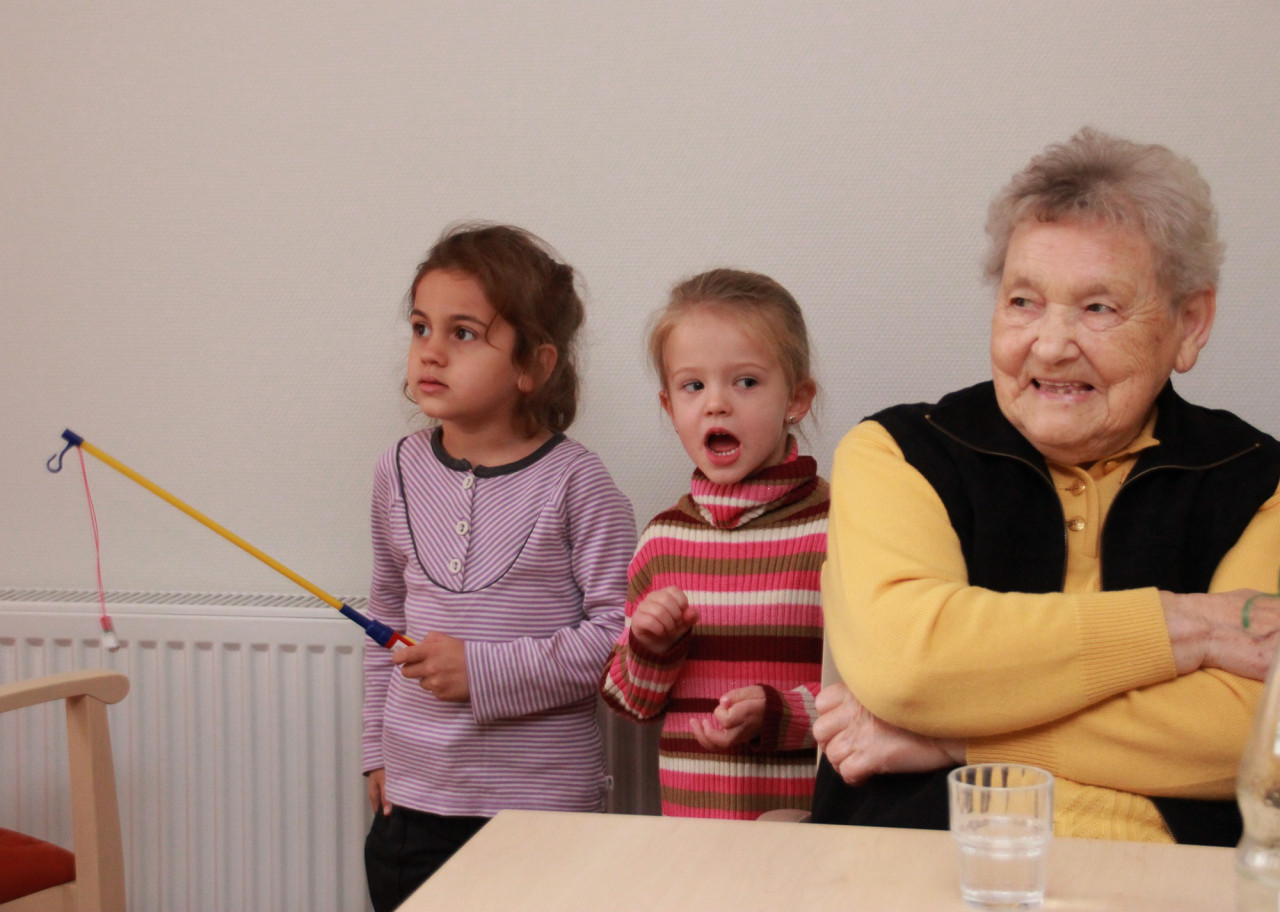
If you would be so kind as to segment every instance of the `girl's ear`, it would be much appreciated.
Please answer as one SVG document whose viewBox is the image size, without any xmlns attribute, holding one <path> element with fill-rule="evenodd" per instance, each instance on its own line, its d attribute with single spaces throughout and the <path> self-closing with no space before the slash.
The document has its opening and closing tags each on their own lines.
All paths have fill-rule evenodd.
<svg viewBox="0 0 1280 912">
<path fill-rule="evenodd" d="M 517 387 L 520 392 L 527 395 L 531 393 L 547 379 L 558 361 L 558 351 L 555 346 L 549 343 L 544 343 L 534 351 L 532 359 L 532 369 L 521 372 L 517 380 Z"/>
<path fill-rule="evenodd" d="M 786 417 L 789 424 L 799 423 L 809 412 L 817 392 L 816 382 L 811 379 L 806 379 L 799 384 L 793 394 L 788 406 Z"/>
<path fill-rule="evenodd" d="M 664 411 L 671 417 L 672 412 L 671 405 L 669 396 L 664 386 L 659 392 L 659 397 L 660 403 Z"/>
</svg>

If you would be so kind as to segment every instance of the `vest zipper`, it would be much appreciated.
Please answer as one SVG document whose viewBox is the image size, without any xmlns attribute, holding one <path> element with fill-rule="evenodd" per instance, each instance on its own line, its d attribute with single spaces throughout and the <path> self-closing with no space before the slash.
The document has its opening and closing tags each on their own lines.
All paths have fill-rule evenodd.
<svg viewBox="0 0 1280 912">
<path fill-rule="evenodd" d="M 1046 476 L 1039 466 L 1022 457 L 1009 453 L 980 447 L 956 436 L 932 421 L 931 415 L 925 415 L 926 419 L 932 427 L 957 443 L 975 452 L 1011 459 L 1029 467 L 1036 475 L 1045 482 L 1054 494 L 1054 501 L 1058 508 L 1062 522 L 1064 549 L 1064 557 L 1061 585 L 1065 587 L 1068 565 L 1069 539 L 1065 526 L 1065 515 L 1051 478 Z M 1120 486 L 1107 512 L 1109 517 L 1123 491 L 1138 480 L 1152 473 L 1167 469 L 1174 469 L 1186 471 L 1204 471 L 1218 467 L 1241 457 L 1259 448 L 1260 444 L 1255 442 L 1244 449 L 1213 462 L 1199 465 L 1176 464 L 1172 463 L 1148 467 L 1128 477 Z M 1104 578 L 1104 540 L 1107 516 L 1103 516 L 1099 536 L 1099 554 L 1098 559 L 1100 584 Z"/>
<path fill-rule="evenodd" d="M 1259 448 L 1260 443 L 1254 443 L 1244 449 L 1214 462 L 1200 465 L 1175 464 L 1171 463 L 1149 467 L 1129 476 L 1120 485 L 1107 512 L 1109 517 L 1123 491 L 1138 480 L 1151 474 L 1163 470 L 1197 471 L 1202 472 L 1215 468 L 1237 459 Z M 1099 575 L 1100 581 L 1105 579 L 1104 559 L 1105 555 L 1104 540 L 1106 529 L 1106 517 L 1104 517 L 1102 527 L 1099 532 Z"/>
<path fill-rule="evenodd" d="M 992 456 L 1010 459 L 1020 463 L 1031 469 L 1035 475 L 1043 481 L 1053 495 L 1053 501 L 1060 514 L 1063 544 L 1064 544 L 1062 570 L 1059 587 L 1060 592 L 1065 586 L 1068 571 L 1069 539 L 1065 524 L 1065 514 L 1051 476 L 1047 476 L 1041 467 L 1020 456 L 1010 453 L 988 449 L 974 445 L 956 436 L 932 421 L 932 416 L 926 413 L 925 419 L 934 428 L 957 443 L 972 451 Z"/>
</svg>

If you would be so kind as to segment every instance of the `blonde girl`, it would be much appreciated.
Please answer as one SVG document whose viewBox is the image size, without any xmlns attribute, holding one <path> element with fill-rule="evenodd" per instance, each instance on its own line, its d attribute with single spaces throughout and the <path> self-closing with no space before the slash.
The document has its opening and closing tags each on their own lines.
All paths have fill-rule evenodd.
<svg viewBox="0 0 1280 912">
<path fill-rule="evenodd" d="M 752 819 L 773 808 L 809 809 L 814 779 L 813 700 L 819 688 L 822 651 L 820 571 L 825 553 L 828 489 L 811 456 L 800 455 L 792 430 L 809 412 L 816 394 L 805 322 L 795 299 L 776 280 L 754 273 L 719 268 L 679 283 L 653 324 L 649 353 L 662 385 L 658 397 L 694 467 L 690 491 L 647 525 L 628 572 L 627 623 L 604 672 L 601 690 L 611 709 L 639 721 L 664 715 L 659 762 L 664 815 Z"/>
</svg>

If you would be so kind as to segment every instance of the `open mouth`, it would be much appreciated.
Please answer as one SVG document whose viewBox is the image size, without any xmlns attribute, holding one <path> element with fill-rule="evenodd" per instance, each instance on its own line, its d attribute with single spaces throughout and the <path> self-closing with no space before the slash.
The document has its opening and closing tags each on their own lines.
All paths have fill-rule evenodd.
<svg viewBox="0 0 1280 912">
<path fill-rule="evenodd" d="M 727 432 L 716 430 L 707 434 L 703 445 L 713 457 L 725 458 L 734 456 L 740 448 L 740 442 L 737 437 Z"/>
<path fill-rule="evenodd" d="M 1069 395 L 1089 392 L 1095 390 L 1091 384 L 1080 382 L 1056 381 L 1033 379 L 1032 383 L 1037 390 L 1054 395 Z"/>
</svg>

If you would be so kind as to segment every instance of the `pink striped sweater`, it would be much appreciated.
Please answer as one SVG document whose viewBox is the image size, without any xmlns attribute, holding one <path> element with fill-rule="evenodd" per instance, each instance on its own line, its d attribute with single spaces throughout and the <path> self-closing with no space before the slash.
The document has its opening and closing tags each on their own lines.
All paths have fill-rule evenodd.
<svg viewBox="0 0 1280 912">
<path fill-rule="evenodd" d="M 695 470 L 690 494 L 648 523 L 630 566 L 626 612 L 628 624 L 615 646 L 600 684 L 605 701 L 614 711 L 640 721 L 666 714 L 660 741 L 659 770 L 664 815 L 748 819 L 777 808 L 810 808 L 817 755 L 812 734 L 813 702 L 820 685 L 822 646 L 820 574 L 825 552 L 829 490 L 811 457 L 796 457 L 793 442 L 789 459 L 732 486 L 715 485 Z M 766 696 L 765 726 L 755 741 L 718 753 L 701 748 L 689 728 L 690 718 L 711 713 L 724 692 L 753 684 L 763 685 Z M 698 625 L 666 654 L 656 656 L 630 637 L 630 617 L 648 592 L 678 585 L 701 614 Z"/>
</svg>

